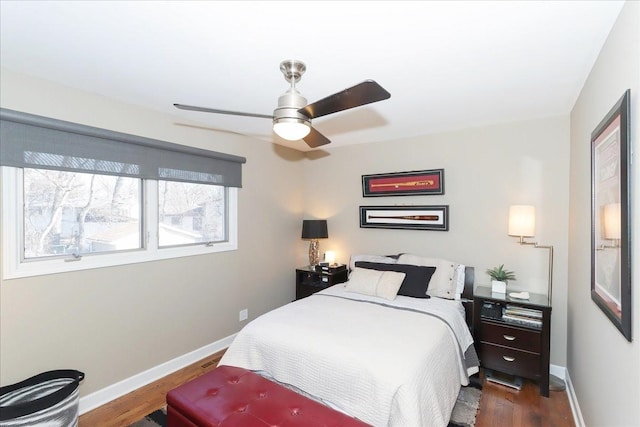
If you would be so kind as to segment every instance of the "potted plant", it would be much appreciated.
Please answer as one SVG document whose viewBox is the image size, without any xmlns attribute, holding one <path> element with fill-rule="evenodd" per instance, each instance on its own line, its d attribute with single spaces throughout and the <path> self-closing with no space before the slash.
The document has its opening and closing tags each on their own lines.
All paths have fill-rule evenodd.
<svg viewBox="0 0 640 427">
<path fill-rule="evenodd" d="M 515 273 L 512 271 L 504 269 L 504 264 L 499 266 L 491 269 L 487 269 L 486 273 L 491 277 L 492 281 L 492 292 L 501 293 L 506 293 L 506 287 L 508 280 L 515 280 L 516 278 Z"/>
</svg>

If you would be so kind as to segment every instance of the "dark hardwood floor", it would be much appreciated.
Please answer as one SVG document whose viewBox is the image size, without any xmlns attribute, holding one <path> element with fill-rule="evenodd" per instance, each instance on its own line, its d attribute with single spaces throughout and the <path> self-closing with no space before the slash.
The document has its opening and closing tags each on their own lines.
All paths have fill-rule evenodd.
<svg viewBox="0 0 640 427">
<path fill-rule="evenodd" d="M 575 426 L 567 393 L 566 391 L 550 391 L 548 398 L 540 396 L 537 384 L 532 381 L 524 380 L 522 390 L 517 390 L 491 382 L 483 380 L 483 389 L 479 409 L 477 414 L 475 427 L 507 426 L 512 427 L 570 427 Z"/>
<path fill-rule="evenodd" d="M 509 426 L 514 427 L 542 426 L 557 427 L 575 426 L 566 392 L 551 391 L 549 398 L 540 397 L 537 385 L 530 381 L 525 381 L 522 390 L 518 391 L 501 385 L 483 381 L 483 391 L 475 425 L 477 427 Z M 147 414 L 164 406 L 166 393 L 172 389 L 215 368 L 224 352 L 222 351 L 109 403 L 82 415 L 79 420 L 79 427 L 124 427 L 142 418 Z"/>
</svg>

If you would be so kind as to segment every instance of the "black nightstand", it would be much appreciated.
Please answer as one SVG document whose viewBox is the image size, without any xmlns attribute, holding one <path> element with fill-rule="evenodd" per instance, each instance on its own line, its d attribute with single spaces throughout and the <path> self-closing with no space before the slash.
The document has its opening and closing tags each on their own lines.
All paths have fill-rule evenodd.
<svg viewBox="0 0 640 427">
<path fill-rule="evenodd" d="M 334 272 L 320 272 L 309 266 L 296 268 L 296 300 L 312 295 L 314 293 L 336 284 L 346 282 L 348 274 L 346 268 L 342 270 Z"/>
<path fill-rule="evenodd" d="M 551 308 L 547 295 L 531 294 L 528 300 L 515 299 L 503 294 L 494 294 L 489 287 L 478 287 L 474 293 L 474 337 L 482 367 L 491 374 L 493 370 L 519 377 L 528 378 L 539 382 L 541 395 L 549 397 L 550 325 Z"/>
</svg>

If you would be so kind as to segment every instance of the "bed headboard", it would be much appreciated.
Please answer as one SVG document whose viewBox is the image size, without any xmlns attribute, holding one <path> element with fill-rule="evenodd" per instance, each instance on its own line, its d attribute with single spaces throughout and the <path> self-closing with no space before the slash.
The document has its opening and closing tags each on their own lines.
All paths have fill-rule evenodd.
<svg viewBox="0 0 640 427">
<path fill-rule="evenodd" d="M 473 316 L 473 308 L 474 278 L 475 272 L 474 267 L 465 266 L 465 279 L 464 288 L 463 292 L 461 296 L 462 303 L 465 309 L 466 318 L 466 322 L 470 329 L 472 328 Z"/>
</svg>

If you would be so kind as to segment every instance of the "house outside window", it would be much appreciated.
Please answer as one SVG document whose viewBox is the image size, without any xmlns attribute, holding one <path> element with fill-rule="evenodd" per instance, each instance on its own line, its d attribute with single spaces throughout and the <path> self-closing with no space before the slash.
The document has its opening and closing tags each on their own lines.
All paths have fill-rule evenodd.
<svg viewBox="0 0 640 427">
<path fill-rule="evenodd" d="M 220 242 L 226 240 L 225 197 L 224 187 L 202 184 L 165 181 L 159 181 L 159 214 L 158 231 L 160 247 L 172 246 L 197 243 Z"/>
</svg>

